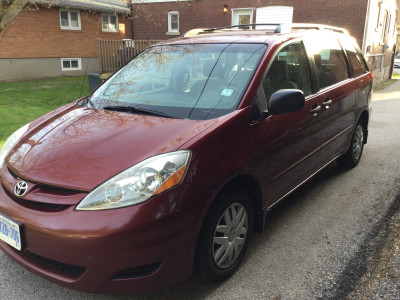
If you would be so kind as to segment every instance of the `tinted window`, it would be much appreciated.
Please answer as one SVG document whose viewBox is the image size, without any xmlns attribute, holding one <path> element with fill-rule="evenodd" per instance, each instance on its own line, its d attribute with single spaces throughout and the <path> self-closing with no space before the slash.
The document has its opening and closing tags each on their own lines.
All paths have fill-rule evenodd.
<svg viewBox="0 0 400 300">
<path fill-rule="evenodd" d="M 92 95 L 91 100 L 94 108 L 101 109 L 113 106 L 127 106 L 159 113 L 172 117 L 194 119 L 210 119 L 226 114 L 235 110 L 258 64 L 266 48 L 265 44 L 197 44 L 193 45 L 169 45 L 152 47 L 136 57 L 112 77 Z"/>
<path fill-rule="evenodd" d="M 325 37 L 318 35 L 311 40 L 311 38 L 307 45 L 311 54 L 313 54 L 318 77 L 319 78 L 320 88 L 327 87 L 349 78 L 349 74 L 346 60 L 342 49 L 338 41 L 334 38 Z"/>
<path fill-rule="evenodd" d="M 340 41 L 342 45 L 345 50 L 355 77 L 359 76 L 368 72 L 368 68 L 367 67 L 364 59 L 362 55 L 357 46 L 355 46 L 355 41 L 353 41 L 346 39 L 344 39 Z"/>
<path fill-rule="evenodd" d="M 282 89 L 299 89 L 303 91 L 305 96 L 310 95 L 311 93 L 311 88 L 308 64 L 308 59 L 302 42 L 300 41 L 286 46 L 279 51 L 271 65 L 264 79 L 263 84 L 265 94 L 267 100 L 276 91 Z"/>
</svg>

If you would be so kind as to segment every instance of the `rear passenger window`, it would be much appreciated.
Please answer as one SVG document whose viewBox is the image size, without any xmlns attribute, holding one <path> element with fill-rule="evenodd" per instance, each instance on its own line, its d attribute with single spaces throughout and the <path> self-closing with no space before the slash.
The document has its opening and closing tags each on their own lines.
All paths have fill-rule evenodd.
<svg viewBox="0 0 400 300">
<path fill-rule="evenodd" d="M 359 76 L 368 72 L 368 69 L 364 59 L 360 51 L 354 45 L 355 41 L 353 42 L 350 41 L 346 39 L 340 41 L 342 45 L 345 50 L 351 66 L 353 73 L 355 77 Z"/>
<path fill-rule="evenodd" d="M 267 100 L 276 91 L 282 89 L 301 89 L 306 97 L 311 94 L 311 88 L 308 64 L 308 59 L 302 42 L 299 41 L 286 46 L 279 51 L 271 65 L 263 81 L 263 85 L 266 98 Z"/>
<path fill-rule="evenodd" d="M 313 41 L 312 45 L 309 45 L 310 51 L 313 54 L 318 77 L 319 78 L 320 88 L 324 88 L 342 81 L 349 78 L 349 74 L 346 60 L 342 49 L 338 41 L 335 39 L 324 38 L 323 40 L 318 40 L 318 42 Z"/>
</svg>

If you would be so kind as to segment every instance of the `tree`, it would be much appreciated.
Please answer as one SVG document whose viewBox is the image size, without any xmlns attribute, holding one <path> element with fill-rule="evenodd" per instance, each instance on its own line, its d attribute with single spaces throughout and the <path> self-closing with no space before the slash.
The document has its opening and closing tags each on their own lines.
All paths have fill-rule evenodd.
<svg viewBox="0 0 400 300">
<path fill-rule="evenodd" d="M 3 8 L 3 3 L 7 1 L 4 1 L 0 0 L 1 5 L 0 8 L 0 32 L 4 31 L 3 30 L 7 25 L 9 23 L 17 16 L 21 13 L 24 7 L 28 4 L 29 0 L 16 0 L 7 8 Z"/>
</svg>

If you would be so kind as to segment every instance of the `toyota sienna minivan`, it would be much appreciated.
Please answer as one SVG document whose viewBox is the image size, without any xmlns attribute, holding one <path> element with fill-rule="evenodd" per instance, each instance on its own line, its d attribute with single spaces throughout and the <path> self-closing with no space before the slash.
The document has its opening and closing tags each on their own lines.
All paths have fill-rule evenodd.
<svg viewBox="0 0 400 300">
<path fill-rule="evenodd" d="M 367 139 L 373 78 L 354 39 L 342 29 L 319 25 L 293 24 L 261 29 L 219 28 L 190 31 L 185 36 L 152 46 L 133 59 L 90 95 L 59 108 L 21 128 L 11 135 L 0 150 L 0 248 L 27 269 L 59 284 L 82 291 L 101 293 L 136 293 L 163 288 L 190 277 L 195 270 L 208 280 L 221 281 L 233 274 L 244 257 L 253 231 L 263 232 L 267 213 L 273 206 L 334 160 L 347 167 L 355 167 L 359 162 Z"/>
</svg>

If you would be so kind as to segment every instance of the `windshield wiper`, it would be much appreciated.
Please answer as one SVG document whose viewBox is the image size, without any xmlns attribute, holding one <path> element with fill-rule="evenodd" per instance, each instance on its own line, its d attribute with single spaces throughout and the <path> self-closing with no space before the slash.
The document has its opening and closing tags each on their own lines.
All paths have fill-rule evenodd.
<svg viewBox="0 0 400 300">
<path fill-rule="evenodd" d="M 155 116 L 158 116 L 168 118 L 179 118 L 177 117 L 168 115 L 164 113 L 158 111 L 148 110 L 140 108 L 129 106 L 107 106 L 102 108 L 104 109 L 104 110 L 133 113 L 140 114 Z"/>
</svg>

